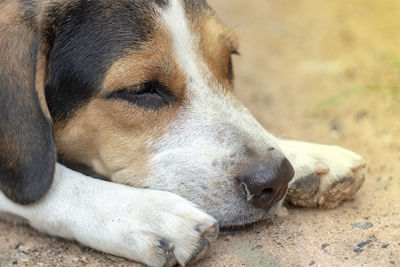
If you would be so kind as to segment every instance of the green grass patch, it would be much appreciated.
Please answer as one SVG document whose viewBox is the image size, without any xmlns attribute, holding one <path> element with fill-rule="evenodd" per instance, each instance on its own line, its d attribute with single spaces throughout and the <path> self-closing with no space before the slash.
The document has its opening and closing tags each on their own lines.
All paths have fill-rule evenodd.
<svg viewBox="0 0 400 267">
<path fill-rule="evenodd" d="M 392 63 L 394 67 L 396 67 L 400 72 L 400 58 L 398 57 L 393 57 L 392 59 Z"/>
<path fill-rule="evenodd" d="M 339 94 L 333 96 L 325 100 L 316 106 L 312 111 L 312 115 L 317 115 L 323 111 L 328 109 L 340 102 L 346 99 L 363 91 L 368 87 L 362 86 L 361 87 L 357 87 L 348 89 L 339 93 Z"/>
<path fill-rule="evenodd" d="M 317 105 L 312 109 L 312 115 L 317 115 L 324 111 L 329 109 L 352 96 L 359 94 L 365 91 L 368 91 L 376 93 L 386 93 L 392 96 L 396 97 L 400 97 L 400 80 L 399 84 L 391 85 L 364 85 L 347 89 L 333 96 L 328 98 Z M 398 70 L 400 76 L 400 57 L 394 55 L 389 59 L 394 67 Z"/>
</svg>

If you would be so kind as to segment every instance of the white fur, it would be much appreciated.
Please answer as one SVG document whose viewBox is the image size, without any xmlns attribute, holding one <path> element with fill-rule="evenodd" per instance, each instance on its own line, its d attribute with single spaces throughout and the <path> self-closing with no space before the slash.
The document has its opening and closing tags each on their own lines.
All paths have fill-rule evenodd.
<svg viewBox="0 0 400 267">
<path fill-rule="evenodd" d="M 206 88 L 205 79 L 205 72 L 207 72 L 205 65 L 202 63 L 201 59 L 196 52 L 196 38 L 192 33 L 189 27 L 188 21 L 185 15 L 185 11 L 182 5 L 182 0 L 169 0 L 169 5 L 167 9 L 162 11 L 162 15 L 166 26 L 172 37 L 175 50 L 174 51 L 180 65 L 184 71 L 186 76 L 186 82 L 189 83 L 188 87 L 190 90 L 190 83 L 201 83 L 202 87 Z"/>
<path fill-rule="evenodd" d="M 15 204 L 0 193 L 0 212 L 12 213 L 27 220 L 31 226 L 40 231 L 65 238 L 74 240 L 99 250 L 138 261 L 153 266 L 163 266 L 171 255 L 159 247 L 161 240 L 169 240 L 174 248 L 173 255 L 179 263 L 185 264 L 196 251 L 203 238 L 202 233 L 195 229 L 202 229 L 202 231 L 212 230 L 216 221 L 193 204 L 174 194 L 166 192 L 137 188 L 94 179 L 73 171 L 61 165 L 57 164 L 54 181 L 48 194 L 38 203 L 26 206 Z"/>
</svg>

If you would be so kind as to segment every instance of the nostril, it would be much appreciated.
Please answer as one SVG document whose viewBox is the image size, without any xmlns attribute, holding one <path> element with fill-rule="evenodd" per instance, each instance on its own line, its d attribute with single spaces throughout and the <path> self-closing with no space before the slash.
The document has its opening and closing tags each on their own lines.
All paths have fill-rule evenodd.
<svg viewBox="0 0 400 267">
<path fill-rule="evenodd" d="M 270 188 L 263 190 L 259 196 L 257 196 L 260 200 L 264 201 L 268 201 L 272 200 L 272 199 L 275 195 L 275 190 L 271 188 Z"/>
<path fill-rule="evenodd" d="M 268 189 L 264 189 L 259 196 L 255 197 L 253 201 L 253 205 L 256 207 L 263 208 L 265 208 L 270 205 L 272 201 L 275 197 L 275 190 L 271 188 L 266 188 Z"/>
<path fill-rule="evenodd" d="M 267 197 L 265 198 L 271 197 L 273 196 L 274 190 L 271 188 L 266 188 L 268 189 L 264 189 L 261 193 L 260 196 L 262 196 Z"/>
</svg>

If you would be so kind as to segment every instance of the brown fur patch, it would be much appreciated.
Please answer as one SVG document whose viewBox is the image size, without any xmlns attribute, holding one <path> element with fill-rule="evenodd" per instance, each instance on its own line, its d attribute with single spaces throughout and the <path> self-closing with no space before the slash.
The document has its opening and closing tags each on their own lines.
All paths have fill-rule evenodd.
<svg viewBox="0 0 400 267">
<path fill-rule="evenodd" d="M 14 23 L 20 20 L 21 16 L 20 7 L 18 1 L 14 1 L 8 0 L 10 1 L 5 1 L 2 3 L 0 3 L 0 25 L 5 25 Z M 1 37 L 1 30 L 0 32 L 0 39 Z"/>
<path fill-rule="evenodd" d="M 21 51 L 22 49 L 17 47 L 26 45 L 26 43 L 32 42 L 33 34 L 30 30 L 38 28 L 40 23 L 45 21 L 46 17 L 45 13 L 43 11 L 50 1 L 48 0 L 30 1 L 28 5 L 24 6 L 22 2 L 9 0 L 0 4 L 0 42 L 3 40 L 8 43 L 13 42 L 18 46 L 13 48 L 13 50 Z M 37 58 L 35 79 L 37 92 L 42 109 L 45 115 L 50 119 L 50 114 L 46 102 L 44 92 L 44 88 L 46 72 L 46 44 L 41 43 Z M 19 39 L 13 40 L 14 36 L 12 35 L 17 31 L 24 31 L 29 32 L 25 37 L 31 39 L 23 41 Z M 12 62 L 13 57 L 9 57 L 8 64 L 15 64 L 15 66 L 21 64 L 17 62 Z M 30 70 L 26 70 L 22 65 L 20 68 L 20 72 L 30 72 Z M 30 14 L 31 18 L 24 17 L 24 12 Z M 8 53 L 4 51 L 0 51 L 0 54 Z M 26 29 L 22 28 L 25 26 L 29 27 Z M 27 76 L 29 74 L 22 74 Z M 56 1 L 51 2 L 55 3 Z"/>
<path fill-rule="evenodd" d="M 232 89 L 232 85 L 229 80 L 229 63 L 232 52 L 236 51 L 239 46 L 237 38 L 232 30 L 220 22 L 212 10 L 206 9 L 200 13 L 192 14 L 193 27 L 195 27 L 195 32 L 199 32 L 201 40 L 200 47 L 205 62 L 210 70 L 221 84 L 227 89 Z"/>
<path fill-rule="evenodd" d="M 119 183 L 123 183 L 139 187 L 144 185 L 144 179 L 148 177 L 151 170 L 147 163 L 153 154 L 152 149 L 147 145 L 152 141 L 161 135 L 165 127 L 173 118 L 175 114 L 176 108 L 168 108 L 157 112 L 145 110 L 123 101 L 113 100 L 95 99 L 84 108 L 64 127 L 56 130 L 56 140 L 58 152 L 68 156 L 68 159 L 83 163 L 91 167 L 100 174 L 110 178 L 111 180 Z"/>
<path fill-rule="evenodd" d="M 13 201 L 23 204 L 33 203 L 39 199 L 47 192 L 53 178 L 55 162 L 55 147 L 53 141 L 53 133 L 49 113 L 46 114 L 47 106 L 43 96 L 43 79 L 45 63 L 37 65 L 38 57 L 37 53 L 39 36 L 36 18 L 36 1 L 2 1 L 0 5 L 0 57 L 3 61 L 0 65 L 0 91 L 1 95 L 0 100 L 2 107 L 0 119 L 0 144 L 2 156 L 0 160 L 0 176 L 4 177 L 0 182 L 1 190 Z"/>
<path fill-rule="evenodd" d="M 37 61 L 36 70 L 36 88 L 39 99 L 43 113 L 51 120 L 51 116 L 46 102 L 45 94 L 45 90 L 46 70 L 47 62 L 43 45 L 41 45 L 42 47 L 39 52 Z"/>
</svg>

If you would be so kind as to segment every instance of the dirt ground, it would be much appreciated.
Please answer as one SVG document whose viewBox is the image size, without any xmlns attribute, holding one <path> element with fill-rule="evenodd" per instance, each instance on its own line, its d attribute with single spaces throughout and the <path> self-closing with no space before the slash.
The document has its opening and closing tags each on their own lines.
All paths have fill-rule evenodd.
<svg viewBox="0 0 400 267">
<path fill-rule="evenodd" d="M 367 179 L 362 189 L 351 199 L 333 210 L 296 208 L 288 206 L 288 213 L 242 232 L 223 234 L 211 248 L 205 259 L 196 266 L 400 266 L 400 33 L 400 0 L 353 0 L 341 1 L 319 0 L 211 0 L 212 4 L 226 23 L 234 28 L 241 41 L 240 57 L 235 58 L 236 82 L 236 93 L 265 127 L 275 134 L 287 138 L 339 145 L 353 150 L 364 156 L 368 163 Z M 134 263 L 106 256 L 71 242 L 43 235 L 29 228 L 0 222 L 0 266 L 140 266 Z"/>
</svg>

